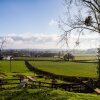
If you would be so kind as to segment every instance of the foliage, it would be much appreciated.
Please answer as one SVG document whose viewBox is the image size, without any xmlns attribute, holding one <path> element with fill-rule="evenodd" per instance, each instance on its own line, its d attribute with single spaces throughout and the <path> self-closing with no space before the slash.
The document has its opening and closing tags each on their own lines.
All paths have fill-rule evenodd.
<svg viewBox="0 0 100 100">
<path fill-rule="evenodd" d="M 63 58 L 64 58 L 65 61 L 73 60 L 74 58 L 74 56 L 70 53 L 66 53 L 68 54 L 65 54 Z"/>
</svg>

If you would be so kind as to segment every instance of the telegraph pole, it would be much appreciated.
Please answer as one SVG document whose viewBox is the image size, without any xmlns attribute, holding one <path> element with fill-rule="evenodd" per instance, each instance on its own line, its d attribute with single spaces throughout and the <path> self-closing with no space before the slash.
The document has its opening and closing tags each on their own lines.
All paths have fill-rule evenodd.
<svg viewBox="0 0 100 100">
<path fill-rule="evenodd" d="M 11 71 L 11 58 L 13 57 L 10 57 L 10 73 Z"/>
</svg>

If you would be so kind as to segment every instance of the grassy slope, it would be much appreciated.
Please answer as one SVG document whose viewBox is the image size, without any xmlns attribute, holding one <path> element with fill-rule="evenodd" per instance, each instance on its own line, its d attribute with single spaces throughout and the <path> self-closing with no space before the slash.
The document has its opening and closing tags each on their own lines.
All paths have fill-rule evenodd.
<svg viewBox="0 0 100 100">
<path fill-rule="evenodd" d="M 37 61 L 30 61 L 30 63 L 34 66 L 38 68 L 46 71 L 51 72 L 62 75 L 75 76 L 91 77 L 96 77 L 97 76 L 96 73 L 96 69 L 97 65 L 96 64 L 88 63 L 81 63 L 67 62 L 55 62 L 43 61 L 45 62 Z"/>
<path fill-rule="evenodd" d="M 21 90 L 7 91 L 0 92 L 0 100 L 100 100 L 100 96 L 95 94 L 89 94 L 77 93 L 73 93 L 59 90 L 55 90 L 45 89 L 46 90 L 42 89 L 33 89 L 29 90 Z"/>
</svg>

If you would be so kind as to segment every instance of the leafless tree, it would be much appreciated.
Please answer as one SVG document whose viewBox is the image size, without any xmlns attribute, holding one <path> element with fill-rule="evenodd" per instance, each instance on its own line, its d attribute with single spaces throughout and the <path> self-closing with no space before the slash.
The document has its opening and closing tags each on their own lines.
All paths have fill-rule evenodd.
<svg viewBox="0 0 100 100">
<path fill-rule="evenodd" d="M 61 41 L 66 41 L 66 42 L 68 46 L 68 40 L 71 34 L 74 34 L 75 37 L 75 33 L 78 33 L 78 37 L 76 41 L 76 45 L 79 45 L 80 41 L 79 42 L 80 36 L 81 34 L 85 33 L 85 34 L 89 33 L 90 36 L 92 31 L 94 35 L 95 34 L 97 33 L 100 34 L 100 0 L 63 0 L 65 1 L 65 5 L 66 9 L 65 8 L 66 14 L 65 14 L 66 16 L 65 17 L 60 19 L 59 23 L 59 27 L 65 32 L 61 35 Z M 100 58 L 99 56 L 97 71 L 98 69 L 98 73 L 99 83 L 100 81 Z M 100 56 L 100 53 L 97 54 Z M 100 51 L 100 48 L 99 49 Z"/>
<path fill-rule="evenodd" d="M 78 37 L 76 43 L 76 45 L 79 45 L 79 38 L 81 34 L 87 32 L 86 30 L 88 30 L 88 32 L 100 33 L 100 0 L 64 0 L 65 2 L 66 11 L 66 15 L 65 18 L 61 18 L 59 22 L 59 26 L 64 32 L 65 33 L 61 35 L 61 41 L 64 41 L 62 40 L 66 41 L 67 45 L 68 43 L 68 37 L 71 35 L 69 34 L 74 34 L 76 32 L 78 33 Z"/>
<path fill-rule="evenodd" d="M 7 41 L 5 39 L 1 41 L 0 51 L 1 50 L 2 50 L 5 42 Z"/>
<path fill-rule="evenodd" d="M 2 55 L 2 51 L 5 43 L 6 43 L 6 38 L 2 38 L 0 42 L 0 55 Z"/>
</svg>

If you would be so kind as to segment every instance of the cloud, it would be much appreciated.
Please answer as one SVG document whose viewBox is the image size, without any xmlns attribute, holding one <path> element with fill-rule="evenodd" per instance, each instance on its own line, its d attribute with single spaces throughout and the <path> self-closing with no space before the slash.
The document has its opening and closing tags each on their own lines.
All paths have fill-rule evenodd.
<svg viewBox="0 0 100 100">
<path fill-rule="evenodd" d="M 79 42 L 79 45 L 76 44 L 76 42 L 78 38 L 76 37 L 69 38 L 67 42 L 68 42 L 68 45 L 66 44 L 66 41 L 63 41 L 63 42 L 62 41 L 60 45 L 63 45 L 63 47 L 65 47 L 65 49 L 90 49 L 90 48 L 98 48 L 100 44 L 100 38 L 99 37 L 98 38 L 96 37 L 96 38 L 93 38 L 93 37 L 91 38 L 89 37 L 88 39 L 87 37 L 82 37 L 82 38 L 79 38 L 79 41 L 78 41 Z M 64 45 L 63 44 L 64 44 Z"/>
<path fill-rule="evenodd" d="M 52 19 L 51 19 L 49 23 L 49 26 L 54 27 L 58 26 L 57 25 L 57 21 L 56 21 Z"/>
<path fill-rule="evenodd" d="M 37 48 L 41 49 L 42 47 L 42 49 L 45 48 L 45 49 L 48 48 L 56 48 L 56 45 L 58 41 L 58 36 L 56 35 L 48 35 L 44 34 L 40 33 L 42 34 L 39 34 L 35 33 L 37 34 L 29 33 L 30 32 L 26 33 L 16 34 L 14 33 L 8 34 L 5 36 L 6 40 L 6 47 L 4 48 L 13 48 L 17 49 L 30 48 L 34 49 Z M 4 37 L 0 37 L 1 42 L 2 41 Z"/>
<path fill-rule="evenodd" d="M 29 33 L 24 33 L 18 34 L 14 33 L 8 34 L 7 35 L 3 37 L 4 36 L 0 36 L 0 41 L 3 41 L 1 40 L 6 39 L 6 43 L 5 44 L 4 49 L 10 48 L 17 49 L 27 49 L 25 48 L 32 49 L 60 49 L 62 44 L 65 43 L 65 45 L 61 48 L 67 49 L 65 48 L 71 49 L 75 49 L 73 48 L 80 49 L 84 49 L 93 48 L 97 48 L 100 42 L 100 38 L 98 37 L 88 37 L 90 38 L 84 37 L 80 37 L 80 45 L 78 46 L 77 47 L 75 43 L 77 39 L 77 37 L 73 37 L 69 39 L 69 47 L 70 48 L 66 47 L 66 43 L 64 42 L 60 42 L 62 43 L 57 45 L 58 41 L 59 43 L 59 39 L 58 35 L 52 34 L 54 35 L 46 34 L 42 34 L 44 33 L 38 34 L 40 33 L 34 33 L 36 34 L 32 33 L 28 32 Z"/>
</svg>

